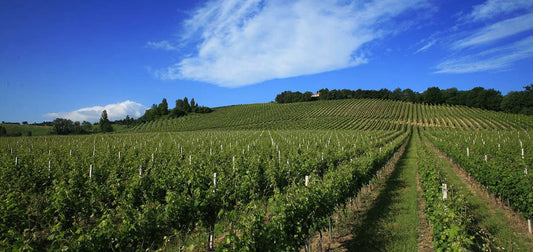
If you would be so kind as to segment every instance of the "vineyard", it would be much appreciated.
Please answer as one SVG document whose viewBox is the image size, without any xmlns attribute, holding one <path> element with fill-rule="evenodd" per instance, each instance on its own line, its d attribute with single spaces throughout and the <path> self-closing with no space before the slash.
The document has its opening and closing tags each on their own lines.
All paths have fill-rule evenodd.
<svg viewBox="0 0 533 252">
<path fill-rule="evenodd" d="M 345 231 L 340 227 L 353 220 L 348 213 L 360 206 L 359 198 L 380 183 L 386 184 L 392 170 L 405 153 L 417 157 L 416 165 L 407 167 L 415 170 L 421 189 L 420 198 L 426 203 L 420 213 L 428 218 L 432 236 L 430 242 L 435 250 L 497 250 L 532 251 L 532 236 L 525 223 L 533 218 L 533 138 L 533 117 L 454 106 L 439 106 L 365 99 L 282 104 L 254 104 L 217 108 L 211 113 L 145 123 L 121 133 L 78 136 L 56 136 L 0 138 L 0 250 L 79 250 L 98 251 L 119 250 L 270 251 L 321 250 L 334 245 L 334 235 Z M 502 227 L 494 227 L 486 215 L 478 214 L 488 204 L 497 204 L 502 213 L 514 216 L 518 223 L 511 225 L 503 220 Z M 453 167 L 465 173 L 470 184 L 475 184 L 494 200 L 478 202 L 481 197 L 464 184 Z M 344 250 L 357 250 L 356 246 L 345 245 Z M 443 184 L 446 184 L 446 196 L 443 200 Z M 349 230 L 356 239 L 358 234 Z"/>
</svg>

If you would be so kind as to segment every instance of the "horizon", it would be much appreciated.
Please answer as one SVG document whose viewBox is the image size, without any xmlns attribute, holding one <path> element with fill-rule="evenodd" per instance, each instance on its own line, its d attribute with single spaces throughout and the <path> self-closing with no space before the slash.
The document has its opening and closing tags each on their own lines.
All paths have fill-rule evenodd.
<svg viewBox="0 0 533 252">
<path fill-rule="evenodd" d="M 35 122 L 52 121 L 57 117 L 80 121 L 100 116 L 102 109 L 108 109 L 110 120 L 142 116 L 144 110 L 166 98 L 174 108 L 174 101 L 183 97 L 194 98 L 199 105 L 217 107 L 274 101 L 276 95 L 284 91 L 314 92 L 324 88 L 332 89 L 369 90 L 408 88 L 420 93 L 433 86 L 445 89 L 454 87 L 460 90 L 469 90 L 475 87 L 498 90 L 504 95 L 511 91 L 521 91 L 533 81 L 533 1 L 450 1 L 446 3 L 419 0 L 409 1 L 291 1 L 245 1 L 237 3 L 221 0 L 194 2 L 165 1 L 154 4 L 137 1 L 99 2 L 80 2 L 58 1 L 36 2 L 7 1 L 1 10 L 0 71 L 0 120 L 8 122 Z"/>
</svg>

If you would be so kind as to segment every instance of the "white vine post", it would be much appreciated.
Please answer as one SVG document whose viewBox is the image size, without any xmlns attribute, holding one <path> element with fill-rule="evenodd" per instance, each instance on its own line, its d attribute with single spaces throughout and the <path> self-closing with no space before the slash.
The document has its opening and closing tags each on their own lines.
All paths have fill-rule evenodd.
<svg viewBox="0 0 533 252">
<path fill-rule="evenodd" d="M 91 163 L 89 171 L 89 181 L 91 181 L 93 170 L 93 166 Z"/>
<path fill-rule="evenodd" d="M 485 153 L 484 159 L 485 157 L 485 162 L 488 162 L 488 157 Z"/>
<path fill-rule="evenodd" d="M 528 229 L 529 233 L 533 233 L 532 220 L 530 219 L 528 219 Z"/>
<path fill-rule="evenodd" d="M 466 149 L 467 155 L 468 158 L 469 156 L 469 152 L 470 154 L 468 146 Z"/>
<path fill-rule="evenodd" d="M 307 187 L 309 183 L 309 177 L 307 174 L 305 177 L 305 186 Z"/>
<path fill-rule="evenodd" d="M 447 184 L 443 183 L 442 186 L 442 194 L 443 192 L 442 200 L 446 200 L 448 196 L 448 189 Z"/>
<path fill-rule="evenodd" d="M 15 166 L 19 165 L 18 164 L 18 157 L 16 157 L 15 160 Z"/>
<path fill-rule="evenodd" d="M 526 158 L 524 156 L 525 152 L 524 154 L 524 150 L 522 147 L 521 151 L 522 159 Z M 528 171 L 527 167 L 525 167 L 524 172 L 527 176 L 528 173 Z M 520 142 L 521 144 L 521 148 L 522 146 L 522 142 Z"/>
<path fill-rule="evenodd" d="M 143 176 L 142 175 L 142 165 L 140 165 L 139 168 L 139 177 Z"/>
<path fill-rule="evenodd" d="M 51 160 L 49 160 L 48 165 L 48 178 L 50 178 L 51 168 Z"/>
<path fill-rule="evenodd" d="M 217 175 L 216 171 L 213 175 L 213 187 L 214 185 L 213 194 L 216 190 L 217 182 Z"/>
</svg>

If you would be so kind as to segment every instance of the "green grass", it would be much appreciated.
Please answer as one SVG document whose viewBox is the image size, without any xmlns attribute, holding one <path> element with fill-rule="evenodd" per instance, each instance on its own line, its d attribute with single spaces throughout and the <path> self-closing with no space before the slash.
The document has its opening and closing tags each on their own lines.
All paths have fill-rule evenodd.
<svg viewBox="0 0 533 252">
<path fill-rule="evenodd" d="M 51 126 L 43 126 L 29 125 L 7 124 L 0 124 L 0 126 L 6 127 L 7 132 L 8 136 L 17 136 L 21 135 L 23 136 L 27 136 L 31 133 L 32 136 L 39 136 L 50 135 L 52 128 Z"/>
<path fill-rule="evenodd" d="M 527 235 L 515 233 L 513 229 L 509 225 L 507 214 L 499 209 L 494 207 L 494 203 L 490 200 L 472 191 L 458 175 L 454 171 L 450 163 L 444 161 L 441 170 L 446 177 L 450 185 L 459 193 L 464 195 L 466 199 L 471 205 L 470 213 L 475 217 L 474 223 L 478 226 L 477 230 L 487 230 L 489 234 L 485 232 L 476 234 L 476 243 L 480 244 L 484 243 L 489 245 L 494 250 L 498 250 L 502 249 L 506 251 L 531 251 L 531 247 L 529 247 Z"/>
<path fill-rule="evenodd" d="M 384 189 L 379 195 L 371 209 L 367 212 L 366 217 L 360 224 L 355 231 L 356 235 L 350 246 L 353 251 L 414 251 L 418 250 L 418 223 L 419 223 L 417 206 L 417 189 L 416 176 L 417 172 L 416 165 L 416 153 L 417 143 L 413 138 L 409 144 L 404 155 L 399 161 L 395 169 L 387 180 Z"/>
</svg>

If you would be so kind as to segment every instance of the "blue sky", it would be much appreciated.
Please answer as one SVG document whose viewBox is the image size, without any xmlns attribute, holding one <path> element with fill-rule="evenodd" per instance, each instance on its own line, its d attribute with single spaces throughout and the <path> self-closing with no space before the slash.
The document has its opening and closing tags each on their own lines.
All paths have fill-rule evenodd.
<svg viewBox="0 0 533 252">
<path fill-rule="evenodd" d="M 107 109 L 111 119 L 122 119 L 128 114 L 134 117 L 141 115 L 145 109 L 165 97 L 172 108 L 175 100 L 183 97 L 194 98 L 199 104 L 211 107 L 272 101 L 281 91 L 316 91 L 321 88 L 352 89 L 409 88 L 420 92 L 430 87 L 469 89 L 478 86 L 500 90 L 504 94 L 533 83 L 533 2 L 529 0 L 501 1 L 426 1 L 422 0 L 404 1 L 389 0 L 359 1 L 300 0 L 242 1 L 223 0 L 215 1 L 35 1 L 3 0 L 0 11 L 0 120 L 39 122 L 61 117 L 77 120 L 97 121 L 103 109 Z"/>
</svg>

